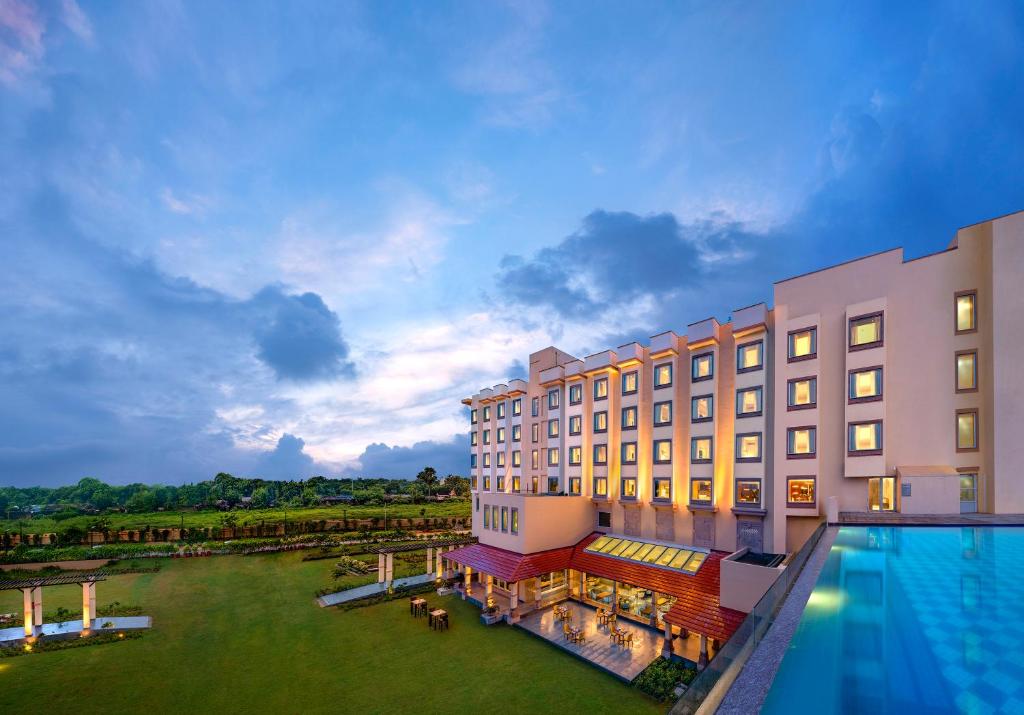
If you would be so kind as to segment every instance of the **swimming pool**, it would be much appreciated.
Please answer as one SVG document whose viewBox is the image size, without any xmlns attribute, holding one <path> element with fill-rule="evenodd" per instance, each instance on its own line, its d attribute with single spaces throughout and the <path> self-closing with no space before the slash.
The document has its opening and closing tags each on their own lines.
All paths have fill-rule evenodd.
<svg viewBox="0 0 1024 715">
<path fill-rule="evenodd" d="M 765 702 L 762 713 L 900 713 L 904 715 L 957 712 L 974 713 L 1024 713 L 1024 529 L 1011 527 L 841 527 Z"/>
</svg>

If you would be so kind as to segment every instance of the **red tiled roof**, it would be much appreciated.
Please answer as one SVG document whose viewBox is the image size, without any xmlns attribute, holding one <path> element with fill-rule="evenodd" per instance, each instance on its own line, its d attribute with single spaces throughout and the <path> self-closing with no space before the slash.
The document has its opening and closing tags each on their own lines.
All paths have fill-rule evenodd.
<svg viewBox="0 0 1024 715">
<path fill-rule="evenodd" d="M 712 551 L 696 574 L 690 575 L 584 551 L 586 547 L 602 534 L 594 533 L 580 541 L 572 550 L 570 568 L 674 596 L 678 598 L 664 618 L 669 623 L 725 642 L 733 634 L 745 617 L 744 613 L 720 606 L 719 595 L 720 560 L 729 554 Z"/>
<path fill-rule="evenodd" d="M 569 568 L 569 558 L 573 550 L 571 546 L 524 555 L 508 550 L 482 544 L 474 544 L 469 546 L 443 553 L 443 558 L 448 559 L 511 583 L 543 574 Z"/>
</svg>

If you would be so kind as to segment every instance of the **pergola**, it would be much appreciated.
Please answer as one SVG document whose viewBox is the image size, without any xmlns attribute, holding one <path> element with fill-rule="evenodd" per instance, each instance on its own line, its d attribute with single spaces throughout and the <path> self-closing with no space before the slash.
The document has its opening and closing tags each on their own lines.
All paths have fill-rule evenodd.
<svg viewBox="0 0 1024 715">
<path fill-rule="evenodd" d="M 476 537 L 454 537 L 427 541 L 415 541 L 396 544 L 369 546 L 366 552 L 378 554 L 378 583 L 385 583 L 390 587 L 393 580 L 393 558 L 395 553 L 403 553 L 427 549 L 425 574 L 434 574 L 436 578 L 448 577 L 448 573 L 443 569 L 442 556 L 446 547 L 449 552 L 457 547 L 476 543 Z"/>
<path fill-rule="evenodd" d="M 24 595 L 23 599 L 24 615 L 24 633 L 26 638 L 34 638 L 40 631 L 43 625 L 42 590 L 43 586 L 82 584 L 82 616 L 83 632 L 90 629 L 96 616 L 96 583 L 107 579 L 107 573 L 101 572 L 88 574 L 72 574 L 4 581 L 0 581 L 0 591 L 13 590 L 22 590 Z"/>
</svg>

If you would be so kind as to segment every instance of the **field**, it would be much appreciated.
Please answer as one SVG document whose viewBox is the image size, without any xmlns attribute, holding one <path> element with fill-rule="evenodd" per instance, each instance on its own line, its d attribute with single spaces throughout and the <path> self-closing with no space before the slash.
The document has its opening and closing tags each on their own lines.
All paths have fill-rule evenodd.
<svg viewBox="0 0 1024 715">
<path fill-rule="evenodd" d="M 116 576 L 97 585 L 98 603 L 138 604 L 154 619 L 154 628 L 137 640 L 0 660 L 0 712 L 206 713 L 276 712 L 415 713 L 490 712 L 576 713 L 661 712 L 662 708 L 634 688 L 511 626 L 483 627 L 477 619 L 478 610 L 455 597 L 427 596 L 451 612 L 451 631 L 431 632 L 422 619 L 411 619 L 404 600 L 344 612 L 316 607 L 312 595 L 333 565 L 332 560 L 301 562 L 301 552 L 282 554 L 169 561 L 159 573 Z M 44 589 L 44 609 L 80 608 L 80 587 L 64 586 Z M 21 592 L 0 593 L 0 612 L 18 611 Z"/>
<path fill-rule="evenodd" d="M 321 506 L 321 507 L 238 510 L 228 512 L 236 517 L 238 526 L 283 522 L 287 517 L 288 522 L 328 520 L 333 519 L 367 519 L 378 518 L 383 525 L 386 510 L 380 506 Z M 225 513 L 216 510 L 198 511 L 191 510 L 138 513 L 115 513 L 102 515 L 111 530 L 136 529 L 148 526 L 157 528 L 186 527 L 218 527 Z M 387 518 L 419 518 L 422 510 L 425 517 L 470 517 L 470 500 L 456 500 L 426 504 L 397 504 L 387 506 Z M 101 517 L 93 515 L 84 515 L 58 521 L 48 517 L 14 520 L 0 519 L 0 531 L 35 533 L 55 532 L 70 526 L 86 529 Z"/>
</svg>

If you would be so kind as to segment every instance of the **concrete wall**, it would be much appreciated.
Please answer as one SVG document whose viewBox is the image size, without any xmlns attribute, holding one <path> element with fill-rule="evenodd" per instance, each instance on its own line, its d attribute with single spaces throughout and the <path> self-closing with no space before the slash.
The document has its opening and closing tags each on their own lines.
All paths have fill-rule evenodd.
<svg viewBox="0 0 1024 715">
<path fill-rule="evenodd" d="M 784 566 L 770 568 L 736 561 L 749 551 L 745 548 L 730 555 L 720 561 L 720 600 L 723 607 L 749 613 L 766 592 L 775 582 L 784 570 Z"/>
<path fill-rule="evenodd" d="M 906 484 L 910 488 L 911 496 L 900 496 L 900 512 L 908 514 L 958 514 L 960 509 L 959 492 L 959 476 L 907 476 L 901 477 L 901 487 Z"/>
</svg>

